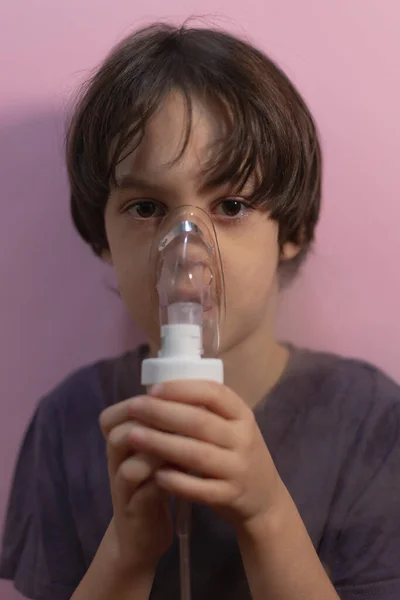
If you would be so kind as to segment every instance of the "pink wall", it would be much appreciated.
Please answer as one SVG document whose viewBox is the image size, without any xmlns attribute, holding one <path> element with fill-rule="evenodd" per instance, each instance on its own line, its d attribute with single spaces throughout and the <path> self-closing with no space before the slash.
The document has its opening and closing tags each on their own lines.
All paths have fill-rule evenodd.
<svg viewBox="0 0 400 600">
<path fill-rule="evenodd" d="M 400 213 L 398 180 L 400 148 L 400 6 L 397 0 L 337 0 L 328 3 L 317 0 L 260 0 L 249 3 L 229 0 L 169 0 L 167 16 L 163 0 L 146 0 L 146 11 L 140 11 L 132 0 L 71 0 L 65 2 L 50 0 L 12 0 L 0 3 L 0 179 L 2 193 L 0 227 L 0 385 L 1 409 L 0 424 L 0 511 L 2 515 L 15 453 L 24 427 L 38 397 L 70 370 L 93 359 L 120 351 L 136 333 L 128 321 L 117 297 L 108 289 L 113 275 L 90 254 L 74 233 L 68 220 L 67 191 L 62 154 L 62 125 L 71 91 L 113 44 L 132 27 L 158 17 L 224 14 L 213 21 L 225 27 L 242 31 L 276 58 L 298 85 L 308 101 L 319 124 L 325 151 L 325 205 L 314 258 L 308 263 L 303 276 L 284 296 L 280 321 L 281 333 L 297 342 L 361 356 L 374 361 L 400 380 L 398 304 L 400 297 L 400 275 L 398 241 Z M 6 584 L 0 584 L 0 596 L 5 600 L 17 598 Z"/>
</svg>

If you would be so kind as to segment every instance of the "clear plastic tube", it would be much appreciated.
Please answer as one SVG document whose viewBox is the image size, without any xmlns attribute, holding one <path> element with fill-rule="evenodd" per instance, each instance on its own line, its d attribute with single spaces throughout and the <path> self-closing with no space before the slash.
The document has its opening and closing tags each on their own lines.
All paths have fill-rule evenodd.
<svg viewBox="0 0 400 600">
<path fill-rule="evenodd" d="M 190 554 L 190 536 L 191 514 L 191 504 L 187 501 L 181 499 L 177 501 L 177 520 L 176 525 L 179 544 L 180 576 L 180 600 L 191 600 L 191 577 Z"/>
<path fill-rule="evenodd" d="M 170 214 L 160 228 L 159 235 L 153 243 L 150 260 L 155 278 L 154 289 L 157 293 L 159 306 L 160 344 L 158 357 L 146 359 L 142 364 L 142 384 L 146 386 L 173 379 L 204 379 L 223 382 L 223 363 L 214 357 L 218 354 L 220 339 L 220 327 L 225 308 L 224 278 L 216 234 L 211 220 L 205 212 L 195 207 L 185 206 Z M 176 531 L 179 542 L 180 566 L 180 600 L 191 600 L 191 570 L 190 557 L 191 503 L 177 498 L 176 507 Z"/>
</svg>

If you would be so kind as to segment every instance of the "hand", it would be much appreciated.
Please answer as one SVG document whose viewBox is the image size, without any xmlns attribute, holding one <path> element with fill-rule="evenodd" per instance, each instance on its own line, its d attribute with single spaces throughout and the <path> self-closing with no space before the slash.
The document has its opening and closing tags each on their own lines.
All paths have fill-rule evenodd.
<svg viewBox="0 0 400 600">
<path fill-rule="evenodd" d="M 253 413 L 237 395 L 226 386 L 210 382 L 192 380 L 169 382 L 153 388 L 150 395 L 134 398 L 125 405 L 127 418 L 132 419 L 129 436 L 134 449 L 159 457 L 160 465 L 153 476 L 158 486 L 170 494 L 196 502 L 210 505 L 226 520 L 239 530 L 265 516 L 279 501 L 283 486 L 256 422 Z"/>
<path fill-rule="evenodd" d="M 108 408 L 101 414 L 100 423 L 102 431 L 107 443 L 108 468 L 114 513 L 114 519 L 109 526 L 116 542 L 118 561 L 122 568 L 129 571 L 138 570 L 155 569 L 159 559 L 172 543 L 173 529 L 169 506 L 169 495 L 157 485 L 153 477 L 155 472 L 162 464 L 159 459 L 146 453 L 136 452 L 130 438 L 130 434 L 133 424 L 131 420 L 129 408 L 134 400 L 127 400 Z"/>
</svg>

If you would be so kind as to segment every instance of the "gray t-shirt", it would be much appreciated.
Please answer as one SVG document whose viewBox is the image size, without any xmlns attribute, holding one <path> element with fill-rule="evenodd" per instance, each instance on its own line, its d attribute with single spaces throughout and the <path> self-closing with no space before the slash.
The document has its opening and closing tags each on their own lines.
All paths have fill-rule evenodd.
<svg viewBox="0 0 400 600">
<path fill-rule="evenodd" d="M 279 472 L 298 508 L 319 556 L 342 599 L 400 600 L 400 388 L 378 370 L 368 364 L 331 355 L 291 349 L 291 358 L 285 374 L 269 395 L 255 410 L 257 420 Z M 143 392 L 140 383 L 140 365 L 144 349 L 138 349 L 119 358 L 100 362 L 76 372 L 40 402 L 24 438 L 15 472 L 6 521 L 0 565 L 0 577 L 14 580 L 15 585 L 26 597 L 38 600 L 68 600 L 88 568 L 112 516 L 112 511 L 104 442 L 98 423 L 99 414 L 107 406 Z M 250 595 L 234 532 L 207 507 L 195 506 L 193 512 L 192 543 L 193 600 L 248 600 Z M 179 598 L 178 552 L 175 544 L 160 562 L 151 596 L 151 600 L 175 600 Z"/>
</svg>

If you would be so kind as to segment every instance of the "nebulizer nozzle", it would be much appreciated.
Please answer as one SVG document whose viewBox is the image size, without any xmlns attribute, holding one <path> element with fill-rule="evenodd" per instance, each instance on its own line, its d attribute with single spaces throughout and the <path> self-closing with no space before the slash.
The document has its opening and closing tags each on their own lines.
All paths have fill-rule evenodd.
<svg viewBox="0 0 400 600">
<path fill-rule="evenodd" d="M 225 300 L 223 273 L 217 239 L 213 224 L 207 213 L 197 207 L 185 206 L 174 211 L 165 219 L 153 244 L 150 258 L 151 268 L 156 274 L 155 289 L 158 297 L 160 329 L 160 347 L 157 357 L 144 360 L 142 364 L 142 384 L 148 386 L 170 380 L 189 379 L 199 379 L 223 382 L 223 362 L 216 358 L 219 350 L 221 325 L 224 316 Z M 180 499 L 176 505 L 176 531 L 179 539 L 180 555 L 180 578 L 181 600 L 191 600 L 190 577 L 190 503 Z"/>
</svg>

